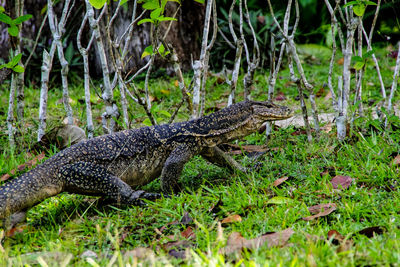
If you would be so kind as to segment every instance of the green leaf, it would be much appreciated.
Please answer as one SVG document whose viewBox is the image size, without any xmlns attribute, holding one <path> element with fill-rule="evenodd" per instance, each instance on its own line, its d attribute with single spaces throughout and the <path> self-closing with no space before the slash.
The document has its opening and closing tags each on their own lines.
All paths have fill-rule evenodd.
<svg viewBox="0 0 400 267">
<path fill-rule="evenodd" d="M 365 63 L 364 61 L 360 62 L 356 62 L 353 66 L 355 68 L 353 69 L 360 70 L 364 67 Z"/>
<path fill-rule="evenodd" d="M 364 4 L 367 5 L 373 5 L 377 6 L 377 3 L 370 1 L 365 1 Z"/>
<path fill-rule="evenodd" d="M 139 25 L 140 25 L 144 23 L 149 22 L 154 24 L 154 21 L 152 19 L 146 18 L 141 20 L 136 24 Z"/>
<path fill-rule="evenodd" d="M 13 21 L 15 25 L 19 24 L 32 18 L 32 15 L 28 14 L 21 16 L 17 18 L 14 20 Z"/>
<path fill-rule="evenodd" d="M 13 24 L 13 20 L 7 15 L 3 13 L 0 13 L 0 21 L 5 23 L 11 25 Z"/>
<path fill-rule="evenodd" d="M 2 64 L 1 66 L 0 64 L 0 70 L 5 67 L 7 67 L 7 65 L 6 64 Z"/>
<path fill-rule="evenodd" d="M 161 16 L 158 18 L 157 19 L 159 22 L 164 21 L 177 21 L 177 19 L 172 17 L 167 17 Z"/>
<path fill-rule="evenodd" d="M 201 4 L 204 4 L 205 2 L 205 0 L 195 0 L 193 1 L 197 2 Z"/>
<path fill-rule="evenodd" d="M 143 8 L 148 10 L 152 10 L 156 9 L 160 7 L 160 4 L 158 0 L 147 0 L 142 6 Z"/>
<path fill-rule="evenodd" d="M 22 53 L 20 53 L 18 54 L 12 58 L 13 59 L 9 62 L 10 64 L 10 66 L 14 67 L 14 66 L 18 64 L 18 63 L 21 59 L 22 57 Z"/>
<path fill-rule="evenodd" d="M 368 58 L 372 57 L 372 56 L 375 52 L 375 50 L 373 49 L 369 51 L 368 51 L 364 54 L 364 58 Z"/>
<path fill-rule="evenodd" d="M 17 26 L 15 25 L 10 25 L 9 29 L 8 27 L 8 32 L 10 35 L 15 37 L 18 36 L 19 31 Z"/>
<path fill-rule="evenodd" d="M 5 11 L 5 10 L 3 6 L 0 6 L 0 13 L 6 12 Z"/>
<path fill-rule="evenodd" d="M 360 17 L 362 17 L 363 16 L 366 9 L 366 7 L 363 3 L 359 3 L 359 4 L 353 6 L 353 10 L 356 15 Z"/>
<path fill-rule="evenodd" d="M 142 54 L 141 59 L 143 59 L 145 57 L 153 54 L 153 47 L 154 46 L 150 45 L 149 46 L 145 48 L 144 52 Z"/>
<path fill-rule="evenodd" d="M 101 9 L 105 4 L 107 0 L 89 0 L 90 4 L 95 8 L 97 9 Z"/>
<path fill-rule="evenodd" d="M 157 8 L 150 13 L 150 18 L 154 20 L 160 17 L 162 9 L 161 8 Z"/>
<path fill-rule="evenodd" d="M 293 203 L 294 201 L 293 199 L 285 197 L 277 196 L 272 198 L 266 203 L 269 204 L 286 204 Z"/>
<path fill-rule="evenodd" d="M 363 58 L 359 56 L 354 56 L 353 55 L 352 60 L 358 62 L 363 62 Z"/>
<path fill-rule="evenodd" d="M 22 66 L 18 65 L 17 65 L 11 69 L 14 71 L 20 73 L 24 72 L 24 68 Z"/>
<path fill-rule="evenodd" d="M 344 7 L 347 7 L 353 5 L 358 4 L 358 1 L 351 1 L 346 4 L 342 6 Z"/>
<path fill-rule="evenodd" d="M 120 5 L 121 6 L 128 2 L 128 0 L 121 0 Z"/>
<path fill-rule="evenodd" d="M 159 114 L 163 115 L 169 118 L 172 116 L 170 113 L 165 110 L 159 110 Z"/>
<path fill-rule="evenodd" d="M 165 50 L 165 48 L 163 44 L 161 44 L 158 49 L 158 51 L 162 56 L 164 54 Z"/>
<path fill-rule="evenodd" d="M 142 123 L 147 126 L 152 126 L 152 124 L 149 118 L 146 118 Z"/>
</svg>

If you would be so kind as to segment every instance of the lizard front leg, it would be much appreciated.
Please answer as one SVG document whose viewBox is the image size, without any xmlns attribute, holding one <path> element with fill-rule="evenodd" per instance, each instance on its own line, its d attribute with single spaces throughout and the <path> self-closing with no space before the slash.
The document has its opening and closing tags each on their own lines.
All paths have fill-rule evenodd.
<svg viewBox="0 0 400 267">
<path fill-rule="evenodd" d="M 71 164 L 65 166 L 61 169 L 59 174 L 61 178 L 63 178 L 65 182 L 65 191 L 72 193 L 88 194 L 93 195 L 99 195 L 104 196 L 120 204 L 137 205 L 141 205 L 142 203 L 140 199 L 146 199 L 153 200 L 160 197 L 160 194 L 148 193 L 142 190 L 135 191 L 127 184 L 118 177 L 107 171 L 104 167 L 88 162 L 81 161 Z"/>
<path fill-rule="evenodd" d="M 187 145 L 180 145 L 172 151 L 166 161 L 162 170 L 161 177 L 161 187 L 164 193 L 170 193 L 179 189 L 178 183 L 177 183 L 182 172 L 184 166 L 196 153 L 196 147 L 190 147 Z"/>
<path fill-rule="evenodd" d="M 238 170 L 242 172 L 247 172 L 247 169 L 240 164 L 234 159 L 229 155 L 216 146 L 212 147 L 210 147 L 205 149 L 201 152 L 201 156 L 210 162 L 218 166 L 225 167 L 226 167 L 232 170 Z"/>
</svg>

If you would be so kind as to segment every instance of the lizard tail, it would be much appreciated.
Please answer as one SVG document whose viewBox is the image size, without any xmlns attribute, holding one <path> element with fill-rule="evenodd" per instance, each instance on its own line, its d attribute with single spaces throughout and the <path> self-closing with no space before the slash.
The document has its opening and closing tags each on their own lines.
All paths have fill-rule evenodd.
<svg viewBox="0 0 400 267">
<path fill-rule="evenodd" d="M 0 187 L 0 219 L 4 219 L 19 211 L 25 211 L 31 207 L 49 197 L 56 195 L 62 191 L 62 184 L 58 182 L 54 174 L 53 174 L 41 166 L 38 167 L 6 183 Z"/>
</svg>

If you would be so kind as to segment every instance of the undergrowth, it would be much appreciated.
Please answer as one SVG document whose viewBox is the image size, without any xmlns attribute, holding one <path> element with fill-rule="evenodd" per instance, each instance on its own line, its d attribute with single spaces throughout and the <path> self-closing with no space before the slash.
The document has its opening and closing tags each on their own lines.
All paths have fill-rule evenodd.
<svg viewBox="0 0 400 267">
<path fill-rule="evenodd" d="M 240 147 L 249 144 L 269 147 L 264 154 L 237 155 L 236 159 L 251 169 L 250 173 L 233 173 L 210 164 L 198 156 L 185 165 L 180 182 L 182 190 L 179 194 L 148 203 L 146 207 L 117 207 L 104 205 L 95 197 L 65 194 L 46 200 L 29 211 L 26 223 L 18 227 L 0 243 L 0 266 L 24 266 L 31 265 L 52 266 L 133 266 L 137 264 L 161 266 L 170 265 L 235 266 L 368 266 L 397 265 L 400 261 L 400 214 L 400 193 L 398 185 L 400 134 L 397 129 L 398 119 L 392 117 L 393 127 L 385 131 L 380 122 L 371 117 L 355 120 L 346 142 L 340 143 L 336 140 L 334 126 L 309 143 L 306 136 L 297 127 L 277 128 L 267 142 L 263 133 L 256 133 L 236 142 Z M 7 150 L 7 135 L 0 135 L 1 148 L 0 167 L 3 175 L 33 157 L 26 153 L 34 143 L 38 108 L 37 101 L 38 89 L 33 86 L 26 89 L 27 104 L 25 120 L 20 122 L 19 144 L 16 151 Z M 229 244 L 227 240 L 233 232 L 238 232 L 248 240 L 281 230 L 292 228 L 294 232 L 286 244 L 270 248 L 266 242 L 255 249 L 244 249 L 234 253 L 223 253 Z M 181 96 L 173 78 L 154 80 L 151 84 L 154 103 L 171 113 Z M 226 100 L 227 85 L 219 84 L 216 77 L 209 77 L 207 109 L 209 113 Z M 317 102 L 323 112 L 331 112 L 329 100 L 323 100 L 328 90 L 323 88 L 326 76 L 320 74 L 322 68 L 316 62 L 308 71 L 317 89 L 324 91 Z M 49 127 L 59 124 L 64 115 L 62 103 L 58 101 L 60 92 L 50 92 L 49 109 Z M 284 103 L 297 109 L 295 85 L 287 82 L 288 73 L 285 69 L 276 88 L 288 98 Z M 81 85 L 70 90 L 78 126 L 85 127 L 84 105 Z M 374 79 L 373 66 L 368 66 L 372 79 L 365 82 L 365 104 L 379 101 L 378 84 Z M 331 213 L 309 221 L 302 219 L 311 215 L 308 207 L 322 203 L 335 203 L 338 207 Z M 267 84 L 263 73 L 258 73 L 252 99 L 265 100 Z M 141 126 L 146 117 L 142 108 L 130 102 L 131 127 Z M 331 179 L 338 175 L 351 177 L 352 182 L 348 189 L 332 189 Z M 102 105 L 93 93 L 94 117 L 98 121 Z M 157 179 L 143 189 L 152 192 L 161 192 Z M 370 227 L 382 229 L 371 236 L 366 236 L 358 231 Z M 225 219 L 234 215 L 241 220 L 219 224 Z M 184 108 L 176 120 L 186 120 L 188 116 Z M 334 229 L 344 237 L 340 240 L 328 233 Z M 277 187 L 272 184 L 282 176 L 288 179 Z M 47 158 L 59 150 L 53 147 L 45 153 Z M 3 122 L 1 126 L 4 134 L 6 111 L 2 106 Z M 165 122 L 168 118 L 160 113 L 160 121 Z M 102 133 L 97 121 L 96 136 Z M 7 93 L 0 97 L 6 103 Z M 281 200 L 273 205 L 270 199 Z M 385 79 L 391 73 L 384 70 Z"/>
</svg>

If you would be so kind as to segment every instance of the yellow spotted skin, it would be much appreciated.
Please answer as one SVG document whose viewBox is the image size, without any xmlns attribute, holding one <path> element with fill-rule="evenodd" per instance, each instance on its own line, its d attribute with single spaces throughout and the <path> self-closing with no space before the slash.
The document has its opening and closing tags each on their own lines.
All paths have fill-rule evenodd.
<svg viewBox="0 0 400 267">
<path fill-rule="evenodd" d="M 18 212 L 23 212 L 46 198 L 65 192 L 109 197 L 113 201 L 126 204 L 140 204 L 140 198 L 153 199 L 160 195 L 145 192 L 140 190 L 136 191 L 131 188 L 147 184 L 161 175 L 161 186 L 164 192 L 170 192 L 177 188 L 177 182 L 182 171 L 184 164 L 195 155 L 200 154 L 215 164 L 232 167 L 232 163 L 216 146 L 245 136 L 254 132 L 266 121 L 285 119 L 292 116 L 292 111 L 288 108 L 268 102 L 245 101 L 233 105 L 204 117 L 188 121 L 129 130 L 102 136 L 81 142 L 58 153 L 34 169 L 14 179 L 0 187 L 0 219 L 4 219 Z"/>
</svg>

